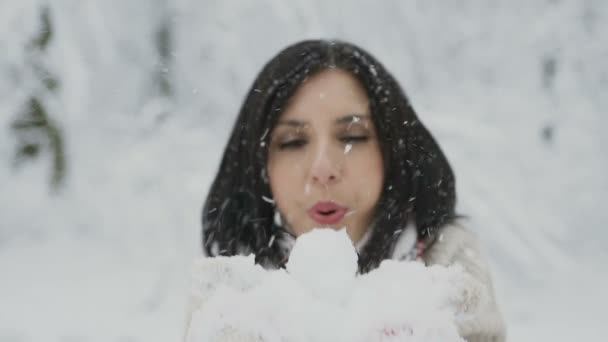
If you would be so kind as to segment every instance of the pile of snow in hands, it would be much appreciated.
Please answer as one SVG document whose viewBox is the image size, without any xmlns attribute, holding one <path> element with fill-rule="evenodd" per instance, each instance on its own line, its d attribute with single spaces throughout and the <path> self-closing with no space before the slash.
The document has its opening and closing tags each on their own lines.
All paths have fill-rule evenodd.
<svg viewBox="0 0 608 342">
<path fill-rule="evenodd" d="M 484 297 L 480 286 L 457 266 L 447 268 L 439 266 L 426 267 L 419 262 L 384 261 L 377 270 L 364 275 L 357 275 L 357 253 L 344 230 L 316 229 L 299 237 L 292 251 L 286 269 L 270 271 L 254 264 L 253 256 L 202 258 L 196 262 L 192 295 L 192 314 L 186 338 L 186 342 L 232 341 L 290 342 L 303 341 L 358 341 L 461 342 L 457 329 L 457 321 L 465 318 L 463 309 Z"/>
</svg>

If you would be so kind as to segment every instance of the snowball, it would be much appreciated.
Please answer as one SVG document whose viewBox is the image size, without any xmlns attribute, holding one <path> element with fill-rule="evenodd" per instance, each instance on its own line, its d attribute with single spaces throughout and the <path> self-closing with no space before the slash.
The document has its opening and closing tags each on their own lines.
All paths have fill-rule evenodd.
<svg viewBox="0 0 608 342">
<path fill-rule="evenodd" d="M 352 243 L 345 229 L 335 230 L 326 228 L 315 229 L 298 237 L 292 251 L 286 267 L 288 272 L 291 276 L 317 295 L 328 299 L 343 300 L 347 294 L 347 290 L 353 287 L 358 265 L 358 256 Z"/>
</svg>

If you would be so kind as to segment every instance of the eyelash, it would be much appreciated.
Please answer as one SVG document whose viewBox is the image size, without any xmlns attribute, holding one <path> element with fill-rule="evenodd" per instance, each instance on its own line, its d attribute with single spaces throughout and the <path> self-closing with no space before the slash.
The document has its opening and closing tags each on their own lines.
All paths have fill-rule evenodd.
<svg viewBox="0 0 608 342">
<path fill-rule="evenodd" d="M 307 142 L 303 139 L 296 139 L 282 143 L 279 144 L 279 148 L 282 150 L 287 149 L 296 149 L 301 147 L 305 145 L 306 143 Z"/>
<path fill-rule="evenodd" d="M 361 136 L 347 136 L 340 139 L 343 143 L 357 143 L 366 142 L 369 138 L 369 136 L 363 135 Z"/>
<path fill-rule="evenodd" d="M 296 139 L 279 144 L 279 148 L 282 150 L 287 149 L 297 149 L 307 144 L 307 141 L 304 139 Z M 340 141 L 345 144 L 350 144 L 363 143 L 369 140 L 369 136 L 363 135 L 361 136 L 352 136 L 340 137 Z"/>
</svg>

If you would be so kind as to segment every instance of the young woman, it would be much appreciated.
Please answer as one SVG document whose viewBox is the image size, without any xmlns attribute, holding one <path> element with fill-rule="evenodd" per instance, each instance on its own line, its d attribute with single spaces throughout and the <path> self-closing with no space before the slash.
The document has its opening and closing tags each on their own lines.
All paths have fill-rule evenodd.
<svg viewBox="0 0 608 342">
<path fill-rule="evenodd" d="M 455 210 L 456 192 L 453 172 L 438 144 L 420 121 L 398 83 L 376 59 L 360 48 L 346 42 L 313 40 L 300 42 L 284 49 L 264 67 L 249 90 L 234 127 L 217 174 L 203 209 L 203 246 L 206 254 L 227 256 L 254 253 L 257 263 L 269 268 L 280 268 L 288 261 L 291 246 L 298 236 L 317 227 L 339 229 L 345 227 L 359 254 L 359 272 L 364 273 L 376 268 L 384 259 L 419 259 L 428 264 L 450 265 L 457 263 L 486 286 L 491 297 L 475 308 L 467 308 L 470 317 L 459 322 L 459 333 L 468 341 L 504 341 L 505 335 L 504 324 L 495 302 L 489 272 L 480 256 L 475 236 L 462 226 Z"/>
</svg>

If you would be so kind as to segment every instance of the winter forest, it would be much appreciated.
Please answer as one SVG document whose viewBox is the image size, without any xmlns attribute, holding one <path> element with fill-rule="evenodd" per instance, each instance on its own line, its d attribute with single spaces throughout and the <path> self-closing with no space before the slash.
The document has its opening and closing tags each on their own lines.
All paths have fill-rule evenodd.
<svg viewBox="0 0 608 342">
<path fill-rule="evenodd" d="M 127 0 L 84 1 L 72 0 L 0 0 L 0 338 L 0 342 L 178 341 L 182 338 L 192 262 L 201 254 L 201 209 L 243 98 L 264 63 L 286 45 L 306 38 L 336 38 L 356 43 L 375 55 L 403 86 L 419 116 L 440 143 L 455 172 L 459 213 L 466 216 L 490 265 L 497 299 L 505 320 L 509 341 L 607 341 L 605 322 L 608 245 L 608 152 L 608 2 L 600 0 L 382 1 L 263 0 L 257 1 Z"/>
</svg>

